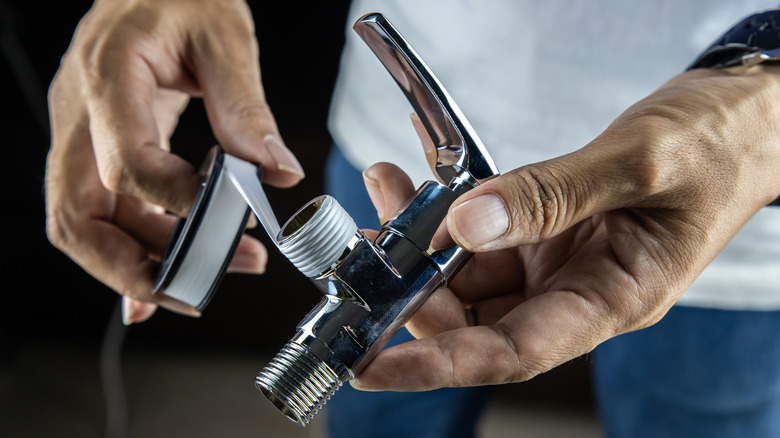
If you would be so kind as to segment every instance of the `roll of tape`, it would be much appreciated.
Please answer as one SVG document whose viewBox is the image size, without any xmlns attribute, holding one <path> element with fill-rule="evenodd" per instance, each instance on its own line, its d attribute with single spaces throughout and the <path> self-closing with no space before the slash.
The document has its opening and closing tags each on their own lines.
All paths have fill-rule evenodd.
<svg viewBox="0 0 780 438">
<path fill-rule="evenodd" d="M 276 221 L 260 184 L 262 170 L 247 162 L 225 154 L 219 146 L 215 146 L 209 152 L 200 170 L 203 180 L 188 218 L 180 218 L 171 234 L 154 287 L 153 293 L 163 293 L 193 306 L 199 310 L 205 308 L 221 281 L 240 240 L 251 212 L 247 199 L 251 197 L 256 211 L 262 211 L 263 227 L 272 226 Z"/>
</svg>

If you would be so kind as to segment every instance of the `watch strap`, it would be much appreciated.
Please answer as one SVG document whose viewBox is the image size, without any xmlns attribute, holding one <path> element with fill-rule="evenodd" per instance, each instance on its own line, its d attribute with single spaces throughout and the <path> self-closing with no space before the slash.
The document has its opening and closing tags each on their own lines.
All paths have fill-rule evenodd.
<svg viewBox="0 0 780 438">
<path fill-rule="evenodd" d="M 718 38 L 712 45 L 698 56 L 687 69 L 704 68 L 724 68 L 742 65 L 753 65 L 764 62 L 780 60 L 780 8 L 750 15 L 735 25 Z"/>
</svg>

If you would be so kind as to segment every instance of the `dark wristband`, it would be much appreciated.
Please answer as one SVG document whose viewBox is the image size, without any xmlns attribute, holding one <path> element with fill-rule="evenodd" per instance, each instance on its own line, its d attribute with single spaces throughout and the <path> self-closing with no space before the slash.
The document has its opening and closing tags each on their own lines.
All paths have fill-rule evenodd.
<svg viewBox="0 0 780 438">
<path fill-rule="evenodd" d="M 743 65 L 749 66 L 765 62 L 771 62 L 780 60 L 780 8 L 751 15 L 736 24 L 717 39 L 691 63 L 687 70 L 698 68 L 712 68 L 717 69 Z"/>
</svg>

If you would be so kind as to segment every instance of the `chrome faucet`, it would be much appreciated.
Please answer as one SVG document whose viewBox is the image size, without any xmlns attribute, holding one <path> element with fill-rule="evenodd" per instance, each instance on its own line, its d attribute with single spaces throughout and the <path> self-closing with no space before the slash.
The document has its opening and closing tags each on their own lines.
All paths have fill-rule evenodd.
<svg viewBox="0 0 780 438">
<path fill-rule="evenodd" d="M 296 334 L 256 377 L 255 384 L 275 406 L 291 420 L 303 426 L 309 423 L 340 386 L 360 372 L 435 290 L 453 278 L 471 255 L 457 246 L 439 250 L 432 250 L 431 241 L 454 200 L 483 181 L 498 175 L 498 170 L 471 126 L 437 79 L 407 42 L 380 13 L 364 15 L 353 27 L 384 65 L 401 88 L 417 114 L 436 148 L 437 159 L 432 169 L 439 182 L 429 181 L 421 185 L 409 206 L 382 226 L 374 242 L 368 238 L 332 197 L 320 196 L 299 210 L 280 230 L 276 240 L 281 251 L 323 291 L 325 297 L 298 325 Z"/>
</svg>

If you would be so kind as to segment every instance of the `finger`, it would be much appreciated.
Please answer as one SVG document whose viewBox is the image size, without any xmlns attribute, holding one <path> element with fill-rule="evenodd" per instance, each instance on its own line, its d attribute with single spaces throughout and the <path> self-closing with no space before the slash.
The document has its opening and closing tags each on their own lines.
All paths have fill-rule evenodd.
<svg viewBox="0 0 780 438">
<path fill-rule="evenodd" d="M 416 113 L 411 113 L 411 119 L 416 132 L 421 141 L 426 159 L 431 169 L 435 169 L 438 159 L 438 152 L 431 138 L 419 117 Z M 430 247 L 436 250 L 448 248 L 455 244 L 446 229 L 446 222 L 442 222 L 442 224 L 434 235 Z"/>
<path fill-rule="evenodd" d="M 370 198 L 376 209 L 379 220 L 383 223 L 392 217 L 407 205 L 411 200 L 415 193 L 414 186 L 408 175 L 395 165 L 388 163 L 379 163 L 370 167 L 363 172 L 363 176 L 365 185 Z"/>
<path fill-rule="evenodd" d="M 193 45 L 193 59 L 195 75 L 202 88 L 205 106 L 215 135 L 227 152 L 249 161 L 263 165 L 265 182 L 278 187 L 290 187 L 305 177 L 301 165 L 281 139 L 274 117 L 266 101 L 262 86 L 258 58 L 258 48 L 250 12 L 246 4 L 235 4 L 236 8 L 220 12 L 220 20 L 211 21 L 208 26 L 203 26 L 196 36 L 197 44 Z"/>
<path fill-rule="evenodd" d="M 268 257 L 267 251 L 260 241 L 251 236 L 244 234 L 241 239 L 232 258 L 228 267 L 227 272 L 235 273 L 254 274 L 263 274 L 266 268 Z"/>
<path fill-rule="evenodd" d="M 200 316 L 199 312 L 189 305 L 164 295 L 151 293 L 159 267 L 158 261 L 162 256 L 175 222 L 175 217 L 162 213 L 160 207 L 153 206 L 136 198 L 118 196 L 116 202 L 113 222 L 109 222 L 100 217 L 82 218 L 77 219 L 80 229 L 74 230 L 73 234 L 79 237 L 79 244 L 70 253 L 73 258 L 83 266 L 89 266 L 89 271 L 96 277 L 131 300 L 129 305 L 133 315 L 141 315 L 129 317 L 128 321 L 132 323 L 144 321 L 150 317 L 158 305 L 174 312 L 190 316 Z M 251 256 L 265 261 L 267 257 L 261 244 L 251 245 L 238 245 L 247 259 Z M 122 289 L 117 288 L 116 284 L 133 285 L 132 290 L 126 286 Z M 109 241 L 115 241 L 124 248 L 114 248 Z M 255 272 L 248 266 L 243 266 L 242 272 Z M 96 248 L 97 242 L 106 242 L 106 246 Z M 84 212 L 95 213 L 85 208 Z M 135 301 L 146 304 L 131 304 Z M 96 232 L 87 234 L 88 229 Z M 92 255 L 90 251 L 98 251 Z"/>
<path fill-rule="evenodd" d="M 575 153 L 545 162 L 520 168 L 486 182 L 465 194 L 452 205 L 446 219 L 447 229 L 457 244 L 470 251 L 480 252 L 512 247 L 542 241 L 559 234 L 585 218 L 606 210 L 629 206 L 641 199 L 639 180 L 646 176 L 649 169 L 630 169 L 630 150 L 625 153 L 619 150 L 593 147 L 587 147 Z"/>
<path fill-rule="evenodd" d="M 158 214 L 159 210 L 137 200 L 130 201 L 141 209 L 133 216 L 138 223 L 128 216 L 129 198 L 118 197 L 108 192 L 100 180 L 87 122 L 86 110 L 81 99 L 75 98 L 62 80 L 72 74 L 72 68 L 60 72 L 50 91 L 50 108 L 52 115 L 52 145 L 46 162 L 46 186 L 47 234 L 52 244 L 61 250 L 93 276 L 121 294 L 135 299 L 158 304 L 176 312 L 192 316 L 200 315 L 193 307 L 163 295 L 153 296 L 150 291 L 159 265 L 149 257 L 150 252 L 161 252 L 158 242 L 162 241 L 170 230 L 171 218 Z M 112 222 L 115 218 L 131 229 L 129 233 Z M 138 235 L 142 242 L 132 235 Z"/>
<path fill-rule="evenodd" d="M 508 293 L 510 294 L 499 295 L 485 299 L 474 304 L 470 309 L 469 320 L 469 324 L 475 326 L 482 325 L 491 326 L 496 324 L 510 312 L 527 300 L 523 294 L 515 293 Z"/>
<path fill-rule="evenodd" d="M 160 133 L 160 144 L 161 148 L 167 151 L 171 150 L 170 140 L 178 124 L 179 118 L 186 108 L 190 99 L 189 95 L 178 90 L 164 89 L 157 89 L 157 96 L 154 101 L 154 117 Z"/>
<path fill-rule="evenodd" d="M 445 332 L 434 337 L 409 342 L 382 351 L 356 379 L 355 387 L 368 390 L 421 391 L 445 387 L 463 387 L 523 381 L 592 350 L 597 344 L 610 336 L 611 325 L 603 307 L 578 295 L 568 292 L 551 292 L 533 298 L 520 305 L 494 325 L 469 327 Z"/>
<path fill-rule="evenodd" d="M 378 231 L 374 230 L 366 229 L 362 229 L 363 233 L 365 234 L 367 238 L 373 241 L 375 240 L 378 235 Z"/>
<path fill-rule="evenodd" d="M 153 206 L 136 198 L 124 197 L 118 197 L 114 222 L 118 227 L 128 233 L 148 251 L 150 256 L 157 260 L 161 258 L 170 239 L 170 235 L 174 227 L 176 219 L 173 215 L 164 214 L 159 207 Z M 229 272 L 249 274 L 264 274 L 268 258 L 267 250 L 258 240 L 251 236 L 244 234 L 241 239 L 227 270 Z"/>
<path fill-rule="evenodd" d="M 157 308 L 157 304 L 148 303 L 130 298 L 126 296 L 122 296 L 122 318 L 125 325 L 142 322 L 148 320 L 153 315 Z"/>
<path fill-rule="evenodd" d="M 525 281 L 524 267 L 518 251 L 513 249 L 489 252 L 476 254 L 470 258 L 457 275 L 449 282 L 448 286 L 459 299 L 468 305 L 493 297 L 514 293 L 519 293 L 518 289 Z"/>
<path fill-rule="evenodd" d="M 165 214 L 161 207 L 150 204 L 137 198 L 126 196 L 117 196 L 114 214 L 111 220 L 118 228 L 123 230 L 131 236 L 147 250 L 150 255 L 158 259 L 162 256 L 176 221 L 176 216 Z"/>
<path fill-rule="evenodd" d="M 438 159 L 438 153 L 436 147 L 418 115 L 416 113 L 412 113 L 410 117 L 416 132 L 421 141 L 426 159 L 431 169 L 435 169 Z"/>
<path fill-rule="evenodd" d="M 94 158 L 90 148 L 73 146 L 84 143 L 59 143 L 65 139 L 56 137 L 47 162 L 46 196 L 47 216 L 47 233 L 52 243 L 67 254 L 93 276 L 122 295 L 142 301 L 158 304 L 178 313 L 193 316 L 200 316 L 193 307 L 161 294 L 153 295 L 151 291 L 159 265 L 149 257 L 150 250 L 132 235 L 112 222 L 117 204 L 122 204 L 102 186 L 96 172 Z M 145 216 L 145 225 L 134 224 L 137 233 L 152 247 L 170 225 L 170 218 L 163 215 L 150 214 Z M 126 222 L 129 216 L 122 213 L 122 220 Z M 81 135 L 73 140 L 83 139 Z"/>
<path fill-rule="evenodd" d="M 417 338 L 429 337 L 446 331 L 477 324 L 493 324 L 508 311 L 524 300 L 524 295 L 518 291 L 519 284 L 523 284 L 523 273 L 516 251 L 508 250 L 476 254 L 448 284 L 446 288 L 440 288 L 417 310 L 407 324 L 409 331 Z"/>
<path fill-rule="evenodd" d="M 148 61 L 140 55 L 137 46 L 144 39 L 131 36 L 139 31 L 125 28 L 126 32 L 116 31 L 109 36 L 92 62 L 85 67 L 96 72 L 96 79 L 90 82 L 87 95 L 87 105 L 90 117 L 89 126 L 101 181 L 111 191 L 141 198 L 183 216 L 187 214 L 199 187 L 200 179 L 193 167 L 181 158 L 166 151 L 163 146 L 168 143 L 156 122 L 160 112 L 157 78 Z M 163 126 L 167 132 L 171 126 Z M 172 102 L 179 97 L 171 97 Z"/>
<path fill-rule="evenodd" d="M 53 240 L 60 242 L 58 246 L 66 248 L 66 252 L 89 273 L 122 295 L 141 301 L 157 304 L 172 311 L 190 316 L 200 316 L 200 313 L 191 306 L 164 295 L 151 293 L 160 264 L 150 258 L 148 250 L 133 237 L 112 223 L 99 219 L 88 219 L 80 218 L 65 226 L 60 225 L 59 237 Z"/>
<path fill-rule="evenodd" d="M 415 338 L 420 339 L 434 336 L 444 332 L 473 325 L 470 319 L 471 313 L 469 309 L 465 308 L 462 302 L 447 288 L 440 288 L 434 292 L 418 310 L 414 314 L 406 324 L 405 326 L 408 330 Z"/>
<path fill-rule="evenodd" d="M 451 236 L 447 228 L 447 223 L 445 219 L 442 223 L 437 230 L 434 235 L 431 242 L 431 248 L 435 250 L 439 250 L 444 249 L 451 247 L 457 243 L 454 240 Z"/>
<path fill-rule="evenodd" d="M 363 174 L 365 184 L 370 197 L 376 209 L 381 222 L 385 222 L 406 205 L 415 193 L 412 181 L 401 169 L 391 163 L 378 163 L 368 168 Z M 456 327 L 465 326 L 465 311 L 459 300 L 448 290 L 441 289 L 430 297 L 406 325 L 414 337 L 426 337 Z"/>
</svg>

